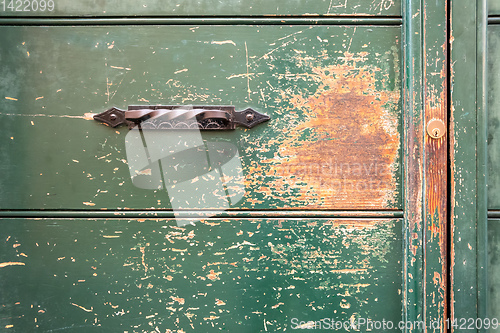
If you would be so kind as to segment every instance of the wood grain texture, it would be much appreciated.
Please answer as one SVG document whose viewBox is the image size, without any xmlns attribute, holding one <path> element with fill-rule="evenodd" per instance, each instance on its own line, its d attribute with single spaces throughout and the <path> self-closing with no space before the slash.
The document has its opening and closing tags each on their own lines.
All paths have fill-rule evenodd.
<svg viewBox="0 0 500 333">
<path fill-rule="evenodd" d="M 424 213 L 423 208 L 424 194 L 423 189 L 425 169 L 422 167 L 424 150 L 422 141 L 424 130 L 422 88 L 423 84 L 422 53 L 422 34 L 421 1 L 406 1 L 404 12 L 404 27 L 403 31 L 405 44 L 404 67 L 405 87 L 404 91 L 405 133 L 404 149 L 405 161 L 405 180 L 407 184 L 404 188 L 405 212 L 405 220 L 406 226 L 404 230 L 405 244 L 405 266 L 403 283 L 404 287 L 404 317 L 406 321 L 425 320 L 425 306 L 423 293 L 425 281 L 423 274 L 424 268 L 423 244 L 424 222 Z"/>
<path fill-rule="evenodd" d="M 361 317 L 376 320 L 391 320 L 396 323 L 401 321 L 402 219 L 249 219 L 169 220 L 1 219 L 2 236 L 0 246 L 0 327 L 12 326 L 9 332 L 56 331 L 88 332 L 93 330 L 140 332 L 217 332 L 221 330 L 232 332 L 278 332 L 297 327 L 291 319 L 306 321 L 327 318 L 344 321 Z"/>
<path fill-rule="evenodd" d="M 434 118 L 447 122 L 447 44 L 447 4 L 443 2 L 422 1 L 417 0 L 406 3 L 405 14 L 405 75 L 407 82 L 405 93 L 405 127 L 407 128 L 405 146 L 405 174 L 409 175 L 405 188 L 406 211 L 405 215 L 409 229 L 405 232 L 407 265 L 405 267 L 405 316 L 408 320 L 423 320 L 428 324 L 423 332 L 445 332 L 445 320 L 447 315 L 448 297 L 447 293 L 448 275 L 447 252 L 448 248 L 447 229 L 448 218 L 447 213 L 448 194 L 447 189 L 447 162 L 448 156 L 447 135 L 438 140 L 430 139 L 426 132 L 427 122 Z"/>
<path fill-rule="evenodd" d="M 431 138 L 426 132 L 424 138 L 424 158 L 423 162 L 425 170 L 424 177 L 424 236 L 423 240 L 424 252 L 425 305 L 424 310 L 426 320 L 433 321 L 439 321 L 441 327 L 428 329 L 427 332 L 446 332 L 445 321 L 447 317 L 448 301 L 448 219 L 448 200 L 449 196 L 448 187 L 448 147 L 449 133 L 438 139 Z M 447 124 L 448 118 L 448 30 L 447 26 L 448 16 L 448 2 L 423 1 L 422 15 L 423 23 L 423 75 L 424 111 L 425 127 L 431 119 L 439 119 Z"/>
</svg>

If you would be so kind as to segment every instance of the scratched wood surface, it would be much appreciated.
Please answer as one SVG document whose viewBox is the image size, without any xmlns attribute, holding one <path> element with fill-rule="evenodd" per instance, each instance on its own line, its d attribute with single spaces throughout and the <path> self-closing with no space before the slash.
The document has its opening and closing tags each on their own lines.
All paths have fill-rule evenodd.
<svg viewBox="0 0 500 333">
<path fill-rule="evenodd" d="M 0 28 L 0 134 L 0 209 L 172 209 L 324 209 L 401 209 L 402 174 L 401 169 L 401 64 L 400 27 L 346 26 L 252 26 L 36 27 L 4 27 Z M 168 131 L 152 133 L 146 144 L 124 127 L 113 129 L 91 119 L 93 115 L 113 106 L 121 108 L 136 104 L 213 105 L 234 104 L 238 111 L 250 106 L 271 116 L 272 120 L 249 130 L 203 133 L 202 141 L 230 147 L 235 158 L 222 169 L 208 176 L 208 168 L 188 179 L 185 187 L 176 186 L 175 180 L 164 169 L 163 180 L 154 178 L 158 160 L 129 171 L 130 159 L 141 157 L 132 147 L 159 151 L 170 142 Z M 179 169 L 172 159 L 161 161 L 161 166 L 173 172 Z"/>
<path fill-rule="evenodd" d="M 276 0 L 272 1 L 264 0 L 251 0 L 247 1 L 239 0 L 187 0 L 179 1 L 175 0 L 157 1 L 108 0 L 104 1 L 82 0 L 77 1 L 67 0 L 53 0 L 53 11 L 39 9 L 34 11 L 37 7 L 30 2 L 14 0 L 14 6 L 10 6 L 10 0 L 6 0 L 5 11 L 2 3 L 0 3 L 0 16 L 141 16 L 171 16 L 194 15 L 229 15 L 233 16 L 264 15 L 346 15 L 365 16 L 369 15 L 396 16 L 401 16 L 401 0 Z M 24 6 L 18 6 L 21 2 Z"/>
<path fill-rule="evenodd" d="M 2 234 L 0 244 L 0 329 L 9 328 L 8 332 L 60 331 L 83 332 L 97 331 L 118 332 L 271 332 L 291 330 L 293 317 L 303 321 L 331 318 L 344 321 L 359 317 L 397 322 L 401 320 L 402 220 L 268 219 L 196 220 L 146 220 L 2 219 L 0 223 Z"/>
<path fill-rule="evenodd" d="M 445 321 L 448 315 L 448 287 L 449 266 L 448 213 L 449 201 L 448 164 L 449 156 L 448 145 L 449 133 L 439 139 L 434 139 L 426 135 L 424 141 L 424 158 L 421 163 L 425 166 L 425 181 L 424 185 L 425 197 L 423 204 L 424 214 L 423 234 L 425 291 L 424 310 L 426 320 L 440 323 L 439 327 L 426 330 L 428 332 L 446 332 Z M 441 119 L 446 124 L 448 120 L 448 57 L 447 53 L 448 47 L 448 9 L 446 3 L 425 0 L 422 8 L 423 30 L 422 44 L 424 49 L 423 59 L 424 125 L 432 119 Z"/>
<path fill-rule="evenodd" d="M 487 249 L 489 245 L 487 239 L 487 208 L 486 164 L 487 92 L 485 83 L 488 70 L 486 42 L 486 1 L 471 2 L 466 0 L 453 0 L 450 8 L 452 17 L 450 31 L 452 42 L 450 46 L 450 101 L 451 105 L 450 122 L 450 171 L 450 204 L 449 209 L 450 227 L 449 280 L 450 304 L 450 320 L 457 320 L 464 318 L 494 318 L 499 316 L 487 313 L 487 298 L 495 292 L 487 289 Z M 450 332 L 461 332 L 465 330 L 455 326 Z M 488 330 L 477 330 L 477 332 L 488 332 Z"/>
<path fill-rule="evenodd" d="M 500 163 L 500 107 L 498 91 L 500 90 L 500 65 L 497 60 L 500 55 L 500 26 L 496 25 L 488 25 L 488 60 L 489 64 L 488 73 L 488 112 L 489 116 L 488 129 L 488 209 L 500 209 L 500 171 L 499 167 Z"/>
</svg>

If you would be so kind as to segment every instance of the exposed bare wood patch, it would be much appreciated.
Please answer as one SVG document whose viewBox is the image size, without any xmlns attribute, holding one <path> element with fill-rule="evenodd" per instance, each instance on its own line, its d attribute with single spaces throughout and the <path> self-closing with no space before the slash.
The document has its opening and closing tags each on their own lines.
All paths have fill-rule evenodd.
<svg viewBox="0 0 500 333">
<path fill-rule="evenodd" d="M 270 176 L 274 176 L 276 180 L 255 188 L 267 198 L 288 201 L 291 192 L 295 194 L 295 201 L 310 208 L 351 208 L 355 207 L 372 208 L 390 207 L 395 202 L 398 195 L 398 186 L 399 154 L 401 141 L 398 126 L 399 122 L 397 110 L 401 91 L 381 89 L 377 73 L 382 70 L 371 65 L 364 65 L 368 53 L 364 52 L 356 55 L 345 53 L 345 64 L 311 68 L 311 72 L 288 75 L 287 80 L 307 81 L 311 86 L 317 86 L 312 94 L 308 91 L 282 91 L 281 96 L 282 101 L 289 101 L 290 107 L 283 116 L 285 122 L 289 122 L 289 126 L 284 126 L 276 139 L 270 138 L 270 145 L 280 145 L 274 157 L 263 161 L 258 165 L 250 168 L 250 182 L 255 179 L 255 174 L 264 173 Z M 307 63 L 307 57 L 299 60 Z"/>
</svg>

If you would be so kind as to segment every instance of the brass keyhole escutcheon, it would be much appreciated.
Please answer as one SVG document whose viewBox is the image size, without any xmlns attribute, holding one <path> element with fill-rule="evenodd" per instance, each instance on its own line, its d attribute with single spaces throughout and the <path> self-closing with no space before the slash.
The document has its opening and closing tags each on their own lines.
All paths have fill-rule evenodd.
<svg viewBox="0 0 500 333">
<path fill-rule="evenodd" d="M 442 120 L 438 119 L 433 119 L 428 122 L 427 127 L 427 132 L 430 137 L 434 139 L 438 139 L 442 137 L 445 133 L 446 132 L 446 128 L 445 124 Z"/>
</svg>

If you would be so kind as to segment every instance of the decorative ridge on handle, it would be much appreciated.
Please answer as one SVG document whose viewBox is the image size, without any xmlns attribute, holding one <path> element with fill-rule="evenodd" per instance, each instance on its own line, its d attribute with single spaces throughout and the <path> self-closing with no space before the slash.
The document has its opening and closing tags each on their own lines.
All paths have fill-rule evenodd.
<svg viewBox="0 0 500 333">
<path fill-rule="evenodd" d="M 111 127 L 117 127 L 121 125 L 126 125 L 130 128 L 138 126 L 144 129 L 189 129 L 212 130 L 233 130 L 238 125 L 251 128 L 270 119 L 268 115 L 260 113 L 251 108 L 248 108 L 242 111 L 235 111 L 234 106 L 178 106 L 158 105 L 156 106 L 129 106 L 127 111 L 113 107 L 101 113 L 94 116 L 94 119 L 104 123 Z"/>
</svg>

